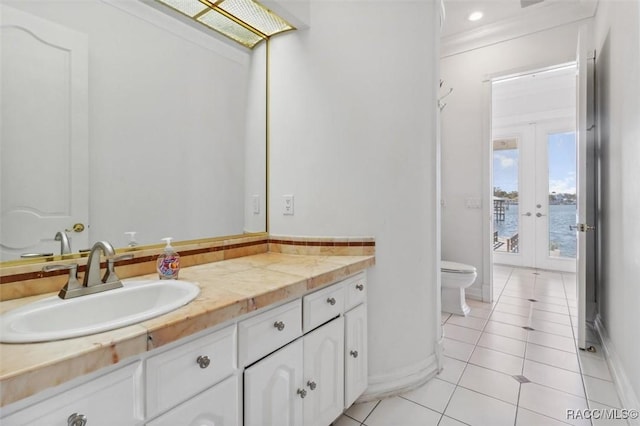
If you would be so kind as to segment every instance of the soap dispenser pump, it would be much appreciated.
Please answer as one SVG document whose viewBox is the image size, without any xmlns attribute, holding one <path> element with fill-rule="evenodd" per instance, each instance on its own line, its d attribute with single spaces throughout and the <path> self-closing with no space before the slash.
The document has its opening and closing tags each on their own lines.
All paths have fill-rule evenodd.
<svg viewBox="0 0 640 426">
<path fill-rule="evenodd" d="M 137 232 L 133 231 L 127 231 L 129 232 L 124 232 L 124 234 L 129 236 L 129 242 L 127 246 L 127 247 L 132 248 L 137 246 L 138 244 L 135 237 Z"/>
<path fill-rule="evenodd" d="M 178 279 L 178 275 L 180 267 L 180 256 L 171 245 L 172 237 L 167 237 L 161 239 L 167 243 L 163 253 L 158 256 L 157 263 L 157 269 L 160 279 Z"/>
</svg>

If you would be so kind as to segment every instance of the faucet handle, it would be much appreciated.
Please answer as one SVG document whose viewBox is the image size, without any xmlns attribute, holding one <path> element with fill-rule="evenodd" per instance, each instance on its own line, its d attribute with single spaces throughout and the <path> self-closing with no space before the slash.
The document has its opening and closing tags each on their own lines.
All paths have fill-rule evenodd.
<svg viewBox="0 0 640 426">
<path fill-rule="evenodd" d="M 42 270 L 45 272 L 49 272 L 59 270 L 69 270 L 69 276 L 68 281 L 65 285 L 60 291 L 58 295 L 60 298 L 64 299 L 68 298 L 67 293 L 72 293 L 83 287 L 77 278 L 77 274 L 78 264 L 60 264 L 48 265 L 44 266 Z"/>
<path fill-rule="evenodd" d="M 112 272 L 114 272 L 114 269 L 115 263 L 120 261 L 125 260 L 133 259 L 134 255 L 132 254 L 125 254 L 117 256 L 112 256 L 107 258 L 107 271 Z"/>
<path fill-rule="evenodd" d="M 105 275 L 103 279 L 103 283 L 119 282 L 120 280 L 115 273 L 115 263 L 122 260 L 126 260 L 134 258 L 133 254 L 125 254 L 118 256 L 112 256 L 107 258 L 107 269 Z"/>
<path fill-rule="evenodd" d="M 47 265 L 42 268 L 42 271 L 47 272 L 49 272 L 59 270 L 69 270 L 70 275 L 77 276 L 77 274 L 78 264 L 55 264 L 51 265 Z"/>
</svg>

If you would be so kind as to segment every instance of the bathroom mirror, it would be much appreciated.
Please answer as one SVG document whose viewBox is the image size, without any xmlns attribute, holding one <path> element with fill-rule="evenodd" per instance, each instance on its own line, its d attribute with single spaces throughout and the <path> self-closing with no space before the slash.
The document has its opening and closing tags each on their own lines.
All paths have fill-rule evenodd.
<svg viewBox="0 0 640 426">
<path fill-rule="evenodd" d="M 66 230 L 73 253 L 90 247 L 94 241 L 107 240 L 116 246 L 155 244 L 164 236 L 180 241 L 266 231 L 266 46 L 251 50 L 228 45 L 209 33 L 138 1 L 104 0 L 47 0 L 19 1 L 2 0 L 0 7 L 2 102 L 1 166 L 2 215 L 1 234 L 2 261 L 18 259 L 25 253 L 60 253 L 62 242 L 54 240 L 57 232 Z"/>
</svg>

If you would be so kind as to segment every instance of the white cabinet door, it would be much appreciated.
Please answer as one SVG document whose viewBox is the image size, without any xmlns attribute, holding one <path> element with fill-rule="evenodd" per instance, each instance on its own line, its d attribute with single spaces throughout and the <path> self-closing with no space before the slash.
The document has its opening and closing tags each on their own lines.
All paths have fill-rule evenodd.
<svg viewBox="0 0 640 426">
<path fill-rule="evenodd" d="M 304 426 L 327 426 L 341 414 L 344 408 L 344 318 L 340 317 L 306 335 L 303 340 L 304 348 L 304 383 L 307 394 L 303 402 L 304 412 Z"/>
<path fill-rule="evenodd" d="M 45 426 L 54 426 L 72 424 L 69 420 L 73 415 L 86 417 L 86 425 L 96 426 L 135 425 L 142 420 L 142 410 L 139 392 L 141 384 L 141 364 L 137 362 L 78 386 L 44 401 L 28 407 L 0 420 L 2 426 L 30 425 Z"/>
<path fill-rule="evenodd" d="M 303 353 L 302 340 L 298 339 L 248 368 L 244 371 L 244 426 L 302 426 L 302 415 L 303 401 L 301 393 L 306 392 L 303 388 L 303 372 L 302 365 Z"/>
<path fill-rule="evenodd" d="M 239 405 L 240 401 L 239 382 L 239 376 L 233 376 L 199 394 L 165 414 L 146 424 L 150 426 L 239 426 Z"/>
<path fill-rule="evenodd" d="M 351 406 L 355 401 L 365 390 L 368 384 L 367 342 L 367 314 L 366 305 L 362 304 L 345 314 L 345 402 L 345 408 Z"/>
</svg>

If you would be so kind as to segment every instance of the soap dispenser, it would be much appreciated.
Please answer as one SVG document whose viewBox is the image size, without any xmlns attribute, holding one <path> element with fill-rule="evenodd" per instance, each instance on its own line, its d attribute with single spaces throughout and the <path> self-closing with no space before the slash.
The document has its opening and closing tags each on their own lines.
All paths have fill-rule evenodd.
<svg viewBox="0 0 640 426">
<path fill-rule="evenodd" d="M 130 240 L 127 246 L 127 247 L 132 248 L 137 246 L 138 244 L 136 240 L 135 236 L 137 232 L 133 231 L 127 231 L 129 232 L 124 232 L 125 235 L 128 235 Z"/>
<path fill-rule="evenodd" d="M 178 279 L 178 275 L 180 267 L 180 256 L 171 245 L 172 237 L 161 238 L 167 243 L 163 253 L 158 256 L 157 263 L 157 269 L 160 279 Z"/>
</svg>

